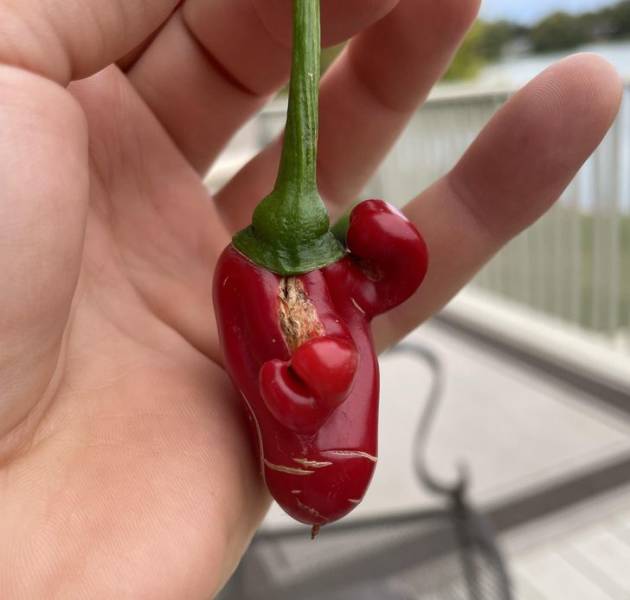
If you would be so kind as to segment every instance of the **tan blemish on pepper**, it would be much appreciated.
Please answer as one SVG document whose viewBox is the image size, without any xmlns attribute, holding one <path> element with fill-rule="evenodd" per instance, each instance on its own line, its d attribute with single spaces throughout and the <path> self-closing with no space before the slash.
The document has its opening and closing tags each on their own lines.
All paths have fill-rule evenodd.
<svg viewBox="0 0 630 600">
<path fill-rule="evenodd" d="M 303 467 L 317 469 L 324 468 L 332 465 L 334 463 L 327 461 L 317 461 L 311 460 L 304 458 L 293 458 L 293 461 L 297 463 L 302 465 Z"/>
<path fill-rule="evenodd" d="M 267 467 L 272 470 L 288 474 L 301 476 L 310 475 L 315 473 L 315 471 L 279 465 L 272 463 L 266 459 L 264 459 L 264 462 Z"/>
<path fill-rule="evenodd" d="M 248 408 L 248 417 L 252 420 L 254 424 L 256 429 L 259 448 L 260 460 L 260 468 L 262 475 L 263 479 L 266 484 L 266 479 L 265 474 L 264 465 L 267 461 L 264 457 L 264 446 L 262 437 L 262 433 L 258 422 L 252 409 L 251 405 L 243 392 L 241 392 L 241 396 L 245 403 Z"/>
<path fill-rule="evenodd" d="M 344 450 L 330 450 L 328 451 L 324 451 L 324 453 L 329 454 L 336 456 L 352 458 L 364 458 L 369 460 L 377 464 L 378 458 L 368 453 L 360 451 Z"/>
<path fill-rule="evenodd" d="M 324 335 L 325 331 L 319 318 L 315 307 L 309 298 L 300 279 L 293 277 L 280 279 L 279 292 L 279 322 L 285 340 L 292 353 L 300 346 L 310 339 Z"/>
<path fill-rule="evenodd" d="M 358 304 L 357 300 L 353 297 L 351 299 L 352 304 L 356 307 L 358 311 L 362 313 L 364 315 L 366 314 L 365 310 Z"/>
<path fill-rule="evenodd" d="M 315 509 L 305 504 L 298 499 L 300 498 L 295 498 L 297 505 L 303 510 L 309 513 L 312 517 L 326 521 L 325 517 Z"/>
</svg>

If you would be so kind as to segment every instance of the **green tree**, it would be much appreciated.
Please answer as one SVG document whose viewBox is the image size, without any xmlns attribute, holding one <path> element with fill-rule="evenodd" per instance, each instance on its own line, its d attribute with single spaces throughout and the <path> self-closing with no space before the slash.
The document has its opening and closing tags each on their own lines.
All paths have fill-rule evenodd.
<svg viewBox="0 0 630 600">
<path fill-rule="evenodd" d="M 611 33 L 612 37 L 621 38 L 630 37 L 630 0 L 625 0 L 610 8 L 608 12 L 610 20 Z"/>
<path fill-rule="evenodd" d="M 481 27 L 479 43 L 479 50 L 482 56 L 489 61 L 495 61 L 500 59 L 503 53 L 505 46 L 518 35 L 518 26 L 511 22 L 504 20 L 493 22 L 486 22 L 480 21 Z"/>
<path fill-rule="evenodd" d="M 507 21 L 486 22 L 482 20 L 478 20 L 467 35 L 463 44 L 460 48 L 444 78 L 448 81 L 473 78 L 487 62 L 491 62 L 501 59 L 505 46 L 522 32 L 518 25 Z"/>
<path fill-rule="evenodd" d="M 530 32 L 530 38 L 534 52 L 547 52 L 574 48 L 587 42 L 593 40 L 593 32 L 589 30 L 588 22 L 578 16 L 571 15 L 565 12 L 556 12 L 542 20 L 534 26 Z"/>
<path fill-rule="evenodd" d="M 485 24 L 481 21 L 477 21 L 467 35 L 463 43 L 460 47 L 443 79 L 449 81 L 451 81 L 474 78 L 482 68 L 486 61 L 481 50 L 483 35 Z"/>
</svg>

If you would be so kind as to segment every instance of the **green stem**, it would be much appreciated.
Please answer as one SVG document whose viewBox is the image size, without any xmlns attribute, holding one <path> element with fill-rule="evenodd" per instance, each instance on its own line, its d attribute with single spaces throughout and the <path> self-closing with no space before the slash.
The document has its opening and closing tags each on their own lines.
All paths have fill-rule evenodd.
<svg viewBox="0 0 630 600">
<path fill-rule="evenodd" d="M 288 188 L 311 201 L 317 193 L 318 90 L 320 74 L 320 52 L 321 54 L 319 0 L 294 0 L 294 20 L 292 68 L 289 90 L 289 102 L 280 167 L 274 191 L 281 194 Z M 298 210 L 298 199 L 288 194 L 287 201 L 294 203 L 293 209 Z"/>
<path fill-rule="evenodd" d="M 233 242 L 236 248 L 256 263 L 272 271 L 286 276 L 299 274 L 320 268 L 343 257 L 344 250 L 331 233 L 328 214 L 317 188 L 318 91 L 320 74 L 320 57 L 321 45 L 319 0 L 293 0 L 293 54 L 287 118 L 280 166 L 274 190 L 258 206 L 254 212 L 252 225 L 235 236 Z"/>
</svg>

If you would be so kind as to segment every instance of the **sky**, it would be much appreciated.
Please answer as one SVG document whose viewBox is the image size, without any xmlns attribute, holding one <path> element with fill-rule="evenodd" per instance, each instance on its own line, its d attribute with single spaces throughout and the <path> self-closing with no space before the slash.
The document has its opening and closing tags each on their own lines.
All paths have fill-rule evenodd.
<svg viewBox="0 0 630 600">
<path fill-rule="evenodd" d="M 615 4 L 616 0 L 482 0 L 481 16 L 491 20 L 505 18 L 523 23 L 531 23 L 552 12 L 559 10 L 570 12 L 582 12 L 598 8 L 607 5 Z"/>
</svg>

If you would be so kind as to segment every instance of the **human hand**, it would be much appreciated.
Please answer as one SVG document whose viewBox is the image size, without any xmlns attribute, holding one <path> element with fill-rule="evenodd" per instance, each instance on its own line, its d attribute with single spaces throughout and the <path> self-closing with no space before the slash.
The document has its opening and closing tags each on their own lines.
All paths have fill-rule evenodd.
<svg viewBox="0 0 630 600">
<path fill-rule="evenodd" d="M 211 302 L 212 266 L 234 230 L 247 223 L 254 206 L 272 186 L 280 144 L 269 146 L 210 201 L 201 177 L 237 128 L 287 79 L 289 67 L 290 5 L 289 0 L 82 0 L 22 0 L 0 6 L 0 87 L 1 175 L 4 188 L 0 197 L 0 341 L 0 597 L 5 598 L 208 598 L 227 580 L 267 507 L 268 499 L 257 472 L 234 392 L 222 368 Z M 609 65 L 594 56 L 578 56 L 554 66 L 517 95 L 496 116 L 453 171 L 410 204 L 405 211 L 419 225 L 431 251 L 431 270 L 418 296 L 375 325 L 381 346 L 398 339 L 441 307 L 495 251 L 549 207 L 602 138 L 619 106 L 621 84 Z M 331 44 L 359 34 L 321 83 L 320 188 L 334 215 L 354 199 L 444 68 L 477 11 L 477 0 L 430 2 L 410 0 L 322 0 L 324 43 Z"/>
</svg>

